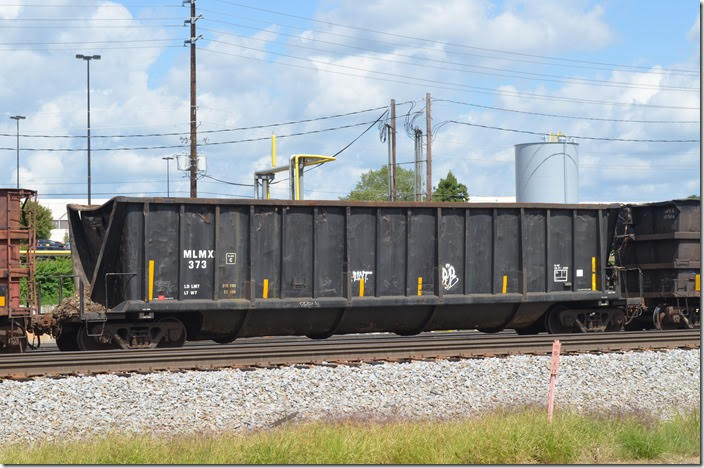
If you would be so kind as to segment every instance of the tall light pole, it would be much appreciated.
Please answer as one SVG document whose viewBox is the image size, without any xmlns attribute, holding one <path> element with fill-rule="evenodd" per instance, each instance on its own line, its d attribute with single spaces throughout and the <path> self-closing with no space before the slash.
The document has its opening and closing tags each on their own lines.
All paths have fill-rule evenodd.
<svg viewBox="0 0 704 468">
<path fill-rule="evenodd" d="M 88 205 L 91 205 L 91 171 L 90 148 L 90 60 L 101 60 L 101 55 L 89 55 L 76 54 L 75 58 L 86 60 L 87 68 L 87 189 Z"/>
<path fill-rule="evenodd" d="M 16 144 L 17 152 L 17 189 L 19 189 L 19 121 L 26 118 L 25 116 L 19 115 L 13 115 L 15 116 L 10 116 L 10 118 L 16 120 L 17 136 Z"/>
<path fill-rule="evenodd" d="M 174 159 L 174 157 L 172 156 L 165 156 L 167 157 L 163 157 L 160 159 L 166 160 L 167 172 L 166 171 L 167 191 L 167 198 L 171 197 L 170 196 L 169 177 L 169 166 L 170 160 Z"/>
</svg>

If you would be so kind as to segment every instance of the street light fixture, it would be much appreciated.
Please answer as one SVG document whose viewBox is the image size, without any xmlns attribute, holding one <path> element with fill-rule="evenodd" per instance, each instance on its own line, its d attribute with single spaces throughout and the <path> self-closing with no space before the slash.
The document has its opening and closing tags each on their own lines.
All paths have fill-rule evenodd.
<svg viewBox="0 0 704 468">
<path fill-rule="evenodd" d="M 166 176 L 167 186 L 167 198 L 171 197 L 170 196 L 169 179 L 169 164 L 170 160 L 172 160 L 175 158 L 172 156 L 161 157 L 162 160 L 166 160 L 167 172 L 166 171 L 167 177 Z"/>
<path fill-rule="evenodd" d="M 101 60 L 101 55 L 89 55 L 75 54 L 76 59 L 81 59 L 86 61 L 87 67 L 87 186 L 88 190 L 87 194 L 88 200 L 88 205 L 91 205 L 91 171 L 90 148 L 90 60 Z"/>
<path fill-rule="evenodd" d="M 19 121 L 26 118 L 25 116 L 19 115 L 13 115 L 15 116 L 10 116 L 10 118 L 16 120 L 17 134 L 16 149 L 17 147 L 17 176 L 16 174 L 17 180 L 17 189 L 19 189 Z"/>
</svg>

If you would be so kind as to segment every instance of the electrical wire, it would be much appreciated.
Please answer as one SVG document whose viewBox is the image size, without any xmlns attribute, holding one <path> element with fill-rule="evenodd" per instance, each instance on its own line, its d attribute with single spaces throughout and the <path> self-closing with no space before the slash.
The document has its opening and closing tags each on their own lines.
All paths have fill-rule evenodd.
<svg viewBox="0 0 704 468">
<path fill-rule="evenodd" d="M 137 8 L 183 8 L 183 5 L 164 4 L 166 5 L 154 5 L 146 4 L 138 5 L 132 4 L 128 5 L 103 3 L 97 4 L 75 4 L 69 5 L 47 4 L 7 3 L 1 3 L 0 7 L 34 7 L 57 8 L 124 8 L 128 7 Z"/>
<path fill-rule="evenodd" d="M 454 100 L 448 99 L 442 99 L 432 98 L 432 102 L 444 102 L 480 108 L 509 112 L 531 115 L 581 120 L 614 122 L 635 123 L 669 124 L 700 124 L 699 120 L 687 121 L 663 120 L 645 120 L 623 119 L 615 119 L 580 116 L 576 116 L 557 114 L 553 114 L 504 108 L 477 104 Z"/>
<path fill-rule="evenodd" d="M 214 181 L 230 185 L 248 187 L 254 187 L 254 184 L 249 184 L 237 183 L 220 179 L 204 174 L 203 177 L 214 180 Z"/>
<path fill-rule="evenodd" d="M 335 158 L 351 146 L 376 125 L 390 112 L 387 110 L 383 113 L 373 122 L 361 133 L 351 141 L 335 153 L 333 155 Z M 282 182 L 289 180 L 289 177 L 276 181 L 272 182 L 271 181 L 270 185 L 275 185 Z M 321 165 L 316 165 L 304 170 L 304 173 L 308 172 L 320 166 Z"/>
<path fill-rule="evenodd" d="M 448 84 L 454 86 L 472 88 L 478 87 L 457 83 L 413 77 L 363 68 L 347 65 L 342 65 L 330 62 L 273 51 L 259 48 L 251 47 L 240 44 L 217 40 L 218 39 L 205 38 L 211 42 L 253 51 L 267 53 L 273 55 L 314 63 L 358 71 L 394 77 L 401 77 L 429 83 L 435 83 Z M 581 83 L 582 84 L 596 86 L 608 86 L 622 88 L 645 89 L 663 89 L 655 87 L 624 86 L 615 84 L 611 85 L 603 84 Z M 688 88 L 676 89 L 670 88 L 669 91 L 698 92 L 697 88 Z M 398 62 L 398 61 L 378 59 L 367 57 L 372 60 L 386 62 Z M 536 78 L 520 77 L 511 77 L 509 78 L 529 79 L 536 80 Z M 567 83 L 564 81 L 542 79 L 538 81 L 557 81 L 563 83 Z M 482 72 L 471 72 L 475 73 L 490 74 Z M 407 64 L 409 62 L 399 62 Z M 506 75 L 497 75 L 500 76 L 508 76 Z"/>
<path fill-rule="evenodd" d="M 111 196 L 109 197 L 125 195 L 163 195 L 166 191 L 151 191 L 149 192 L 137 191 L 135 192 L 116 192 L 92 193 L 93 196 Z M 199 193 L 206 194 L 227 196 L 228 197 L 253 198 L 253 195 L 232 194 L 204 191 L 199 191 Z M 86 196 L 86 193 L 44 193 L 41 197 L 54 197 L 77 196 Z M 175 193 L 190 194 L 190 192 L 185 190 L 170 190 L 171 193 Z"/>
<path fill-rule="evenodd" d="M 237 2 L 225 0 L 214 0 L 218 2 L 244 8 L 303 20 L 365 32 L 394 37 L 406 40 L 412 40 L 440 45 L 456 47 L 466 49 L 477 50 L 523 57 L 528 57 L 556 61 L 604 66 L 615 68 L 615 67 L 629 69 L 647 69 L 650 67 L 644 66 L 628 65 L 604 62 L 592 61 L 532 54 L 514 51 L 472 46 L 463 44 L 441 41 L 394 33 L 368 28 L 349 25 L 316 19 L 299 15 L 291 14 L 275 10 L 252 6 Z M 686 74 L 699 74 L 697 70 L 674 69 L 668 68 L 661 68 L 662 70 Z"/>
<path fill-rule="evenodd" d="M 616 70 L 609 68 L 594 66 L 554 63 L 531 60 L 512 57 L 503 57 L 455 51 L 449 51 L 454 55 L 470 57 L 487 58 L 493 60 L 501 60 L 513 63 L 517 62 L 567 68 L 571 68 L 608 71 L 620 71 L 626 73 L 631 73 L 645 75 L 670 75 L 674 74 L 665 71 L 649 69 L 649 71 L 627 70 Z M 352 39 L 356 42 L 362 37 L 324 31 L 277 23 L 249 18 L 243 18 L 239 16 L 220 12 L 213 12 L 211 13 L 227 16 L 232 16 L 249 21 L 281 27 L 285 27 L 309 33 L 311 32 L 319 34 Z M 263 29 L 216 19 L 208 18 L 201 18 L 205 21 L 209 21 L 248 29 L 253 29 L 259 31 Z M 325 43 L 331 43 L 320 39 L 299 36 L 276 31 L 279 35 Z M 380 40 L 374 41 L 381 44 L 403 48 L 408 48 L 408 44 Z M 438 52 L 436 48 L 417 46 L 413 46 L 413 49 L 424 50 L 435 53 Z M 466 66 L 473 66 L 479 68 L 492 68 L 490 67 L 481 67 L 477 65 L 463 65 Z M 199 11 L 209 12 L 209 10 L 199 8 Z M 530 72 L 514 71 L 516 73 L 528 73 Z M 352 46 L 337 44 L 342 46 L 356 48 Z M 684 76 L 692 76 L 688 74 Z"/>
<path fill-rule="evenodd" d="M 636 142 L 659 143 L 698 143 L 700 139 L 635 139 L 587 136 L 571 135 L 563 135 L 567 138 L 589 140 L 624 142 Z M 510 132 L 544 136 L 548 136 L 548 134 L 544 132 L 539 132 L 500 127 L 491 126 L 453 120 L 449 120 L 448 123 L 452 123 L 481 128 Z"/>
<path fill-rule="evenodd" d="M 186 148 L 186 143 L 179 145 L 162 145 L 129 147 L 101 148 L 92 148 L 91 151 L 122 151 L 145 150 L 163 149 Z M 298 132 L 282 135 L 277 135 L 277 139 L 313 134 L 321 133 L 356 127 L 369 124 L 368 121 L 359 123 L 321 129 Z M 198 143 L 197 146 L 200 147 L 251 142 L 270 140 L 272 136 L 260 137 L 226 141 Z M 25 151 L 67 152 L 85 152 L 86 148 L 21 148 Z M 0 147 L 0 150 L 16 151 L 16 148 L 4 147 Z"/>
<path fill-rule="evenodd" d="M 95 46 L 80 47 L 82 51 L 118 50 L 141 49 L 153 49 L 176 48 L 183 48 L 183 45 L 172 45 L 150 46 L 143 46 L 136 45 L 132 46 L 116 46 L 118 47 L 103 46 L 99 47 Z M 73 47 L 65 47 L 61 48 L 51 47 L 34 47 L 12 48 L 0 48 L 0 51 L 8 52 L 23 51 L 75 51 L 75 46 Z"/>
<path fill-rule="evenodd" d="M 0 42 L 0 46 L 17 45 L 59 45 L 82 44 L 99 44 L 122 43 L 132 43 L 155 42 L 181 40 L 181 38 L 165 38 L 163 39 L 148 39 L 126 40 L 117 40 L 117 39 L 102 41 L 79 41 L 57 42 L 53 41 L 47 42 Z"/>
<path fill-rule="evenodd" d="M 678 86 L 658 86 L 640 85 L 626 82 L 567 77 L 566 76 L 523 72 L 493 67 L 475 66 L 453 62 L 423 58 L 421 60 L 445 63 L 451 63 L 462 66 L 482 69 L 503 71 L 533 76 L 520 76 L 491 72 L 453 68 L 449 67 L 429 65 L 405 61 L 388 59 L 388 56 L 398 56 L 419 59 L 411 55 L 385 52 L 350 46 L 355 49 L 359 49 L 371 52 L 384 53 L 384 58 L 365 56 L 366 59 L 387 63 L 395 63 L 439 70 L 503 77 L 536 81 L 563 83 L 582 84 L 590 86 L 599 86 L 634 89 L 664 90 L 686 92 L 699 92 L 698 88 Z M 206 31 L 229 36 L 246 40 L 251 40 L 268 43 L 272 41 L 255 37 L 246 37 L 201 27 L 199 31 Z M 289 43 L 286 47 L 291 47 L 327 53 L 342 54 L 346 53 Z M 209 41 L 240 47 L 242 45 L 211 39 Z"/>
<path fill-rule="evenodd" d="M 269 124 L 263 124 L 251 126 L 209 130 L 199 130 L 198 134 L 206 134 L 230 132 L 257 129 L 285 126 L 303 123 L 307 123 L 356 115 L 388 108 L 388 106 L 381 106 L 370 108 L 349 112 L 298 120 L 289 121 Z M 128 134 L 98 135 L 91 135 L 91 138 L 117 138 L 179 136 L 184 135 L 190 135 L 190 131 L 184 132 L 170 132 L 162 133 Z M 62 135 L 30 134 L 22 133 L 18 136 L 29 138 L 87 138 L 87 135 Z M 0 133 L 0 136 L 9 137 L 16 137 L 17 133 Z M 396 103 L 397 107 L 413 102 L 411 101 Z"/>
<path fill-rule="evenodd" d="M 88 28 L 94 29 L 98 28 L 103 29 L 107 28 L 116 29 L 150 29 L 171 28 L 183 28 L 182 24 L 173 25 L 167 24 L 155 25 L 151 26 L 137 25 L 67 25 L 19 25 L 12 24 L 8 25 L 3 25 L 2 28 L 6 29 L 10 28 L 15 29 L 90 29 Z"/>
<path fill-rule="evenodd" d="M 676 106 L 629 102 L 622 102 L 575 98 L 500 90 L 434 80 L 420 79 L 408 76 L 382 72 L 356 67 L 334 64 L 328 62 L 297 58 L 308 62 L 319 63 L 347 69 L 351 69 L 369 73 L 376 73 L 398 77 L 408 80 L 422 81 L 422 83 L 372 76 L 355 74 L 290 63 L 277 62 L 277 61 L 233 53 L 221 50 L 201 47 L 195 47 L 199 50 L 221 54 L 278 65 L 348 76 L 423 87 L 483 94 L 494 94 L 503 96 L 520 97 L 552 101 L 573 102 L 587 104 L 646 107 L 691 110 L 699 110 L 699 107 Z M 267 53 L 274 53 L 269 51 L 263 50 Z M 286 55 L 276 53 L 276 55 Z"/>
</svg>

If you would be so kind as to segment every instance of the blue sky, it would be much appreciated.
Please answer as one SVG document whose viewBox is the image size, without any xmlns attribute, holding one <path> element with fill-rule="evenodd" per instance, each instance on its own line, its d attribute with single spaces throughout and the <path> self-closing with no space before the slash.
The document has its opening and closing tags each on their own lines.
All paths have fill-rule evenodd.
<svg viewBox="0 0 704 468">
<path fill-rule="evenodd" d="M 381 0 L 376 2 L 318 1 L 197 0 L 199 33 L 198 68 L 199 139 L 209 167 L 198 188 L 202 196 L 252 196 L 252 188 L 220 182 L 252 183 L 253 171 L 268 167 L 269 141 L 213 145 L 223 142 L 320 130 L 343 126 L 353 127 L 278 139 L 280 161 L 295 153 L 333 154 L 360 135 L 384 110 L 284 126 L 232 131 L 223 130 L 315 118 L 386 106 L 392 97 L 398 102 L 416 101 L 414 111 L 422 110 L 425 92 L 433 94 L 433 124 L 440 126 L 433 143 L 433 185 L 451 169 L 469 188 L 470 196 L 509 196 L 514 194 L 514 144 L 536 141 L 540 136 L 482 128 L 475 125 L 539 132 L 561 131 L 570 135 L 637 140 L 690 140 L 698 138 L 698 1 L 496 1 L 449 0 L 411 3 L 399 0 Z M 15 186 L 15 123 L 8 116 L 23 113 L 21 146 L 29 149 L 21 151 L 20 178 L 23 186 L 37 189 L 47 197 L 80 198 L 86 191 L 85 118 L 85 64 L 73 58 L 76 53 L 100 53 L 103 59 L 91 64 L 91 84 L 92 156 L 94 198 L 106 198 L 114 194 L 157 196 L 166 194 L 164 155 L 186 154 L 181 135 L 138 137 L 136 135 L 188 132 L 188 49 L 184 47 L 186 9 L 177 1 L 58 1 L 0 0 L 0 54 L 4 69 L 0 76 L 0 100 L 5 117 L 0 122 L 0 158 L 6 170 L 0 177 L 2 185 Z M 580 200 L 584 201 L 645 201 L 683 197 L 699 191 L 698 143 L 655 143 L 580 139 Z M 305 198 L 334 199 L 350 191 L 361 173 L 386 164 L 386 148 L 375 125 L 333 162 L 307 175 Z M 413 146 L 399 119 L 398 161 L 411 161 Z M 187 196 L 188 180 L 171 166 L 172 192 Z M 286 183 L 280 183 L 272 194 L 286 198 Z M 41 138 L 36 135 L 64 135 L 76 138 Z M 411 108 L 406 103 L 398 108 L 399 116 Z M 162 149 L 135 149 L 147 146 L 176 146 Z M 451 120 L 473 125 L 444 123 Z M 551 114 L 576 118 L 534 115 Z"/>
</svg>

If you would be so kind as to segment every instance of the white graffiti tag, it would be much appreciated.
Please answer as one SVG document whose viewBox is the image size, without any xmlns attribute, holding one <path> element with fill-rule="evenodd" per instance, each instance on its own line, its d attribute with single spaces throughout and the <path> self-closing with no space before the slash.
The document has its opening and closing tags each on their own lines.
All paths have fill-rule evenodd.
<svg viewBox="0 0 704 468">
<path fill-rule="evenodd" d="M 442 283 L 445 290 L 449 290 L 455 286 L 460 279 L 456 276 L 455 269 L 451 264 L 447 263 L 442 269 Z"/>
<path fill-rule="evenodd" d="M 358 271 L 353 271 L 353 282 L 357 282 L 363 279 L 365 283 L 368 281 L 368 276 L 373 274 L 373 272 L 371 271 L 367 271 L 362 270 Z"/>
</svg>

